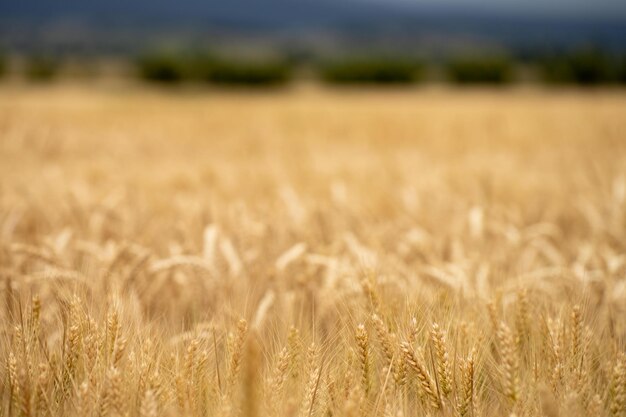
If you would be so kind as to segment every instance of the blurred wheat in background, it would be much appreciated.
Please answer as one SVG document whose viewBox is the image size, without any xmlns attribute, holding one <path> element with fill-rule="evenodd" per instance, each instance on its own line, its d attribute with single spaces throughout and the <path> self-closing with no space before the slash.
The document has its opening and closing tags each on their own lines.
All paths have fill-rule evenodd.
<svg viewBox="0 0 626 417">
<path fill-rule="evenodd" d="M 264 93 L 231 92 L 203 95 L 131 89 L 118 93 L 77 87 L 40 88 L 10 86 L 0 95 L 0 416 L 240 416 L 244 417 L 417 416 L 626 416 L 626 104 L 622 91 L 422 91 L 335 91 L 300 89 Z"/>
</svg>

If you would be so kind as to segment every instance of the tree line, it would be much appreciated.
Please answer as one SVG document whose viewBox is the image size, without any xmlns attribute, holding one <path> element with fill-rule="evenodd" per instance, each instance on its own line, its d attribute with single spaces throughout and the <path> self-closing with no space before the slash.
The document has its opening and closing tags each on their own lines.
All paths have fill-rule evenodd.
<svg viewBox="0 0 626 417">
<path fill-rule="evenodd" d="M 504 54 L 469 54 L 434 60 L 414 58 L 392 55 L 345 55 L 333 58 L 297 59 L 287 56 L 262 57 L 258 58 L 228 57 L 205 53 L 150 51 L 131 60 L 132 74 L 139 79 L 149 82 L 164 84 L 175 84 L 191 82 L 219 85 L 262 86 L 278 86 L 287 84 L 297 78 L 308 77 L 332 85 L 371 84 L 391 85 L 398 84 L 413 84 L 432 81 L 442 81 L 458 84 L 479 84 L 502 85 L 525 81 L 541 82 L 548 84 L 571 84 L 588 86 L 626 83 L 626 54 L 609 54 L 599 49 L 586 48 L 522 58 Z M 49 55 L 34 55 L 23 58 L 18 73 L 27 79 L 35 81 L 52 81 L 62 73 L 63 59 Z M 6 55 L 0 53 L 0 77 L 10 72 L 10 61 Z"/>
</svg>

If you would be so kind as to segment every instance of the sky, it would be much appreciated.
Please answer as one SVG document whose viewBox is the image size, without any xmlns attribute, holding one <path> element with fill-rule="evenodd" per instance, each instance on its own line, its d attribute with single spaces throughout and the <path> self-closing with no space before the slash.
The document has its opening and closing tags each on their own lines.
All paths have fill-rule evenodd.
<svg viewBox="0 0 626 417">
<path fill-rule="evenodd" d="M 360 0 L 369 2 L 386 3 L 392 2 L 405 5 L 420 5 L 450 8 L 476 9 L 485 10 L 520 12 L 532 14 L 546 14 L 556 16 L 610 16 L 622 18 L 626 18 L 626 0 Z"/>
<path fill-rule="evenodd" d="M 350 5 L 356 2 L 365 2 L 381 5 L 423 8 L 430 9 L 434 8 L 452 12 L 477 12 L 514 14 L 535 16 L 568 17 L 584 18 L 589 17 L 609 17 L 626 20 L 626 0 L 317 0 L 238 0 L 238 4 L 249 3 L 253 10 L 265 3 L 274 7 L 278 4 L 287 4 L 293 6 L 299 3 L 335 3 L 335 5 Z M 91 8 L 90 3 L 96 7 L 109 2 L 121 3 L 115 0 L 0 0 L 0 11 L 16 9 L 35 11 L 43 9 L 49 10 L 70 8 L 77 4 L 82 8 Z M 129 8 L 133 7 L 133 3 L 138 4 L 147 12 L 164 4 L 175 4 L 181 12 L 186 8 L 194 8 L 217 9 L 227 7 L 229 0 L 156 0 L 149 2 L 143 0 L 137 1 L 129 0 L 127 4 Z"/>
</svg>

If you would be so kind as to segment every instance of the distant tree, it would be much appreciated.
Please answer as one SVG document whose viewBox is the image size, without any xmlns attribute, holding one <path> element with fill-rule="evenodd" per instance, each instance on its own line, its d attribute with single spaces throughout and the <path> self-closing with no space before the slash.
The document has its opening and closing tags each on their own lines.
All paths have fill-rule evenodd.
<svg viewBox="0 0 626 417">
<path fill-rule="evenodd" d="M 626 55 L 622 55 L 619 59 L 618 70 L 618 79 L 620 83 L 625 84 L 626 84 Z"/>
<path fill-rule="evenodd" d="M 368 58 L 349 58 L 327 62 L 321 65 L 319 69 L 319 73 L 323 81 L 334 84 L 404 84 L 419 81 L 423 72 L 421 63 L 413 60 L 395 58 L 377 57 L 370 57 Z"/>
<path fill-rule="evenodd" d="M 163 83 L 176 83 L 181 81 L 188 76 L 188 59 L 179 54 L 175 54 L 162 52 L 154 52 L 143 56 L 137 60 L 138 73 L 141 78 L 148 81 Z"/>
<path fill-rule="evenodd" d="M 551 57 L 544 59 L 541 63 L 541 70 L 543 81 L 550 83 L 574 83 L 582 85 L 595 85 L 614 82 L 620 78 L 618 61 L 599 50 L 593 49 L 584 49 L 573 52 Z"/>
<path fill-rule="evenodd" d="M 51 56 L 41 55 L 35 55 L 27 58 L 25 65 L 25 76 L 32 81 L 43 82 L 51 81 L 58 76 L 60 64 L 57 58 Z"/>
<path fill-rule="evenodd" d="M 456 83 L 463 84 L 481 83 L 482 84 L 503 84 L 513 81 L 514 72 L 512 63 L 508 58 L 499 56 L 475 56 L 471 57 L 462 57 L 454 59 L 448 62 L 446 70 L 450 80 Z"/>
<path fill-rule="evenodd" d="M 1 78 L 6 74 L 7 70 L 7 61 L 4 54 L 0 51 L 0 78 Z"/>
<path fill-rule="evenodd" d="M 263 59 L 252 60 L 248 59 L 221 58 L 206 61 L 203 65 L 204 80 L 215 84 L 226 85 L 263 86 L 275 86 L 287 83 L 292 77 L 292 68 L 290 64 L 285 61 L 270 59 L 263 60 Z"/>
</svg>

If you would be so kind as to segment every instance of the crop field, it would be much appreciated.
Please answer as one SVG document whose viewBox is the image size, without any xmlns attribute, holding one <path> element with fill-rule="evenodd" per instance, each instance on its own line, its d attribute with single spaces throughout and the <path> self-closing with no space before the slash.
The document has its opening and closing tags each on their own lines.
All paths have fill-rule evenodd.
<svg viewBox="0 0 626 417">
<path fill-rule="evenodd" d="M 304 87 L 263 92 L 210 90 L 199 92 L 134 88 L 4 85 L 0 90 L 0 417 L 112 416 L 351 417 L 626 416 L 626 93 L 621 90 L 463 89 L 361 90 Z"/>
</svg>

